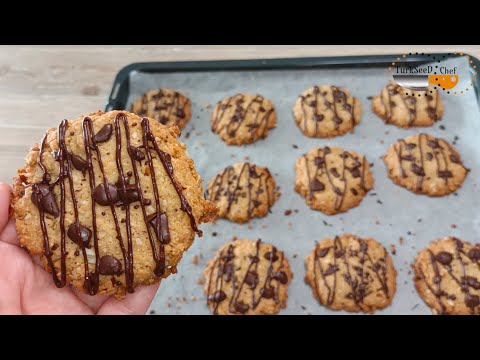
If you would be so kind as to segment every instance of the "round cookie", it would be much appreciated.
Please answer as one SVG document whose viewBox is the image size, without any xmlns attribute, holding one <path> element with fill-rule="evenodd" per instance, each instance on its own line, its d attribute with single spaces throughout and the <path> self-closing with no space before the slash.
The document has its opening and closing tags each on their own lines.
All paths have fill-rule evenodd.
<svg viewBox="0 0 480 360">
<path fill-rule="evenodd" d="M 459 155 L 452 146 L 443 139 L 439 139 L 427 134 L 421 134 L 413 135 L 398 141 L 391 145 L 384 157 L 384 161 L 387 167 L 389 177 L 397 184 L 415 193 L 424 194 L 431 196 L 441 196 L 449 194 L 458 189 L 462 184 L 469 170 L 463 166 L 462 161 Z"/>
<path fill-rule="evenodd" d="M 153 90 L 145 94 L 140 98 L 131 104 L 131 112 L 143 117 L 144 116 L 154 119 L 165 125 L 177 125 L 181 131 L 182 130 L 191 117 L 191 102 L 189 98 L 182 94 L 172 89 L 160 89 L 156 90 Z"/>
<path fill-rule="evenodd" d="M 207 304 L 214 314 L 225 315 L 250 315 L 275 314 L 286 307 L 288 294 L 287 292 L 288 286 L 293 276 L 290 270 L 288 261 L 282 251 L 277 250 L 275 246 L 263 243 L 259 240 L 236 240 L 222 246 L 213 260 L 209 262 L 204 273 L 206 279 L 204 291 L 207 296 Z"/>
<path fill-rule="evenodd" d="M 186 146 L 177 140 L 179 132 L 177 127 L 167 127 L 153 120 L 122 111 L 114 111 L 106 113 L 97 113 L 61 123 L 58 128 L 49 129 L 40 145 L 33 146 L 26 158 L 25 166 L 19 170 L 13 187 L 12 206 L 21 245 L 33 255 L 42 255 L 43 266 L 51 272 L 56 286 L 62 287 L 68 284 L 89 294 L 110 294 L 122 299 L 126 292 L 133 292 L 136 286 L 152 284 L 174 272 L 182 255 L 192 244 L 195 234 L 202 235 L 196 225 L 213 219 L 217 210 L 215 205 L 204 199 L 200 178 L 186 152 Z"/>
<path fill-rule="evenodd" d="M 373 313 L 390 305 L 393 299 L 396 289 L 396 278 L 397 274 L 392 261 L 386 250 L 381 244 L 370 238 L 365 239 L 349 234 L 343 234 L 332 239 L 330 238 L 320 241 L 306 259 L 306 269 L 305 282 L 312 287 L 314 297 L 323 305 L 333 310 L 344 310 L 354 312 L 360 312 Z"/>
<path fill-rule="evenodd" d="M 374 180 L 370 170 L 369 164 L 365 157 L 353 151 L 348 151 L 334 147 L 324 147 L 322 148 L 313 148 L 308 153 L 297 159 L 296 164 L 296 168 L 295 191 L 304 197 L 308 205 L 315 210 L 319 210 L 328 215 L 331 215 L 346 211 L 356 206 L 360 203 L 367 192 L 373 188 Z"/>
<path fill-rule="evenodd" d="M 375 114 L 385 121 L 386 124 L 392 124 L 402 128 L 430 126 L 442 118 L 444 110 L 443 104 L 439 92 L 432 87 L 427 91 L 414 91 L 403 88 L 397 85 L 389 85 L 381 90 L 381 94 L 372 98 L 372 109 Z"/>
<path fill-rule="evenodd" d="M 450 314 L 455 315 L 480 314 L 480 244 L 474 245 L 453 237 L 446 237 L 440 240 L 434 241 L 418 254 L 413 267 L 415 274 L 415 285 L 418 293 L 435 314 Z"/>
<path fill-rule="evenodd" d="M 275 192 L 276 185 L 272 176 L 267 168 L 253 164 L 248 163 L 238 163 L 226 168 L 212 179 L 208 185 L 206 193 L 206 198 L 210 201 L 216 204 L 219 210 L 219 217 L 228 219 L 238 223 L 246 223 L 254 217 L 263 217 L 267 215 L 279 194 Z"/>
<path fill-rule="evenodd" d="M 315 86 L 301 93 L 294 106 L 293 112 L 296 123 L 304 135 L 309 137 L 324 138 L 329 138 L 341 135 L 353 130 L 360 120 L 362 110 L 360 101 L 351 95 L 347 89 L 335 86 Z"/>
<path fill-rule="evenodd" d="M 218 102 L 212 113 L 211 122 L 211 127 L 213 132 L 217 133 L 224 142 L 229 145 L 240 145 L 253 143 L 260 139 L 264 138 L 268 135 L 268 131 L 276 126 L 276 114 L 272 103 L 260 95 L 242 94 L 238 94 L 224 99 Z"/>
</svg>

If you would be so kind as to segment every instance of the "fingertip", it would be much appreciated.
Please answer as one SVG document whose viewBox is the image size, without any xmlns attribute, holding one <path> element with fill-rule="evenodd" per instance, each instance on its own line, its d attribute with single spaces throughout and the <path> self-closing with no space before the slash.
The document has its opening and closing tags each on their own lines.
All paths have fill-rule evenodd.
<svg viewBox="0 0 480 360">
<path fill-rule="evenodd" d="M 7 224 L 9 220 L 10 197 L 11 191 L 12 193 L 12 188 L 7 184 L 3 182 L 0 182 L 0 232 L 2 232 Z"/>
<path fill-rule="evenodd" d="M 118 300 L 114 298 L 110 298 L 100 309 L 97 314 L 100 315 L 145 315 L 145 314 L 152 302 L 156 294 L 160 284 L 160 282 L 156 284 L 147 286 L 138 286 L 133 294 L 127 294 L 123 300 Z"/>
</svg>

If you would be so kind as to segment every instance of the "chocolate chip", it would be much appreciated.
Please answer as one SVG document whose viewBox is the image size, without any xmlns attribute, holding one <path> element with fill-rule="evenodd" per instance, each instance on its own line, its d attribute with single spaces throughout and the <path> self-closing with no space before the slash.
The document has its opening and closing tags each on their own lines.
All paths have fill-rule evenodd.
<svg viewBox="0 0 480 360">
<path fill-rule="evenodd" d="M 136 185 L 132 184 L 125 184 L 125 192 L 123 189 L 121 185 L 117 184 L 118 188 L 117 189 L 118 196 L 120 200 L 121 200 L 123 204 L 130 204 L 137 201 L 140 201 L 140 194 L 137 189 Z"/>
<path fill-rule="evenodd" d="M 287 274 L 283 271 L 279 271 L 281 272 L 273 272 L 272 277 L 272 278 L 276 280 L 282 284 L 286 284 L 288 283 L 288 279 Z"/>
<path fill-rule="evenodd" d="M 162 124 L 165 125 L 167 124 L 169 119 L 167 118 L 169 117 L 163 116 L 162 115 L 158 121 Z"/>
<path fill-rule="evenodd" d="M 427 152 L 426 155 L 427 160 L 430 161 L 433 159 L 433 154 L 431 152 Z"/>
<path fill-rule="evenodd" d="M 334 167 L 330 169 L 331 174 L 335 177 L 338 178 L 340 177 L 340 174 L 339 174 L 337 169 Z"/>
<path fill-rule="evenodd" d="M 314 121 L 319 122 L 323 121 L 324 119 L 324 115 L 320 114 L 314 114 L 313 117 Z"/>
<path fill-rule="evenodd" d="M 105 186 L 102 182 L 102 184 L 97 185 L 93 193 L 94 198 L 97 203 L 104 206 L 113 205 L 117 203 L 119 199 L 116 187 L 110 184 L 107 184 L 107 188 L 110 196 L 110 202 L 108 199 Z"/>
<path fill-rule="evenodd" d="M 441 252 L 435 255 L 435 260 L 444 265 L 448 265 L 452 262 L 453 258 L 452 254 L 451 254 L 447 252 Z"/>
<path fill-rule="evenodd" d="M 96 143 L 100 143 L 105 142 L 109 140 L 112 134 L 113 130 L 113 126 L 110 124 L 105 124 L 100 130 L 94 137 L 94 139 Z"/>
<path fill-rule="evenodd" d="M 130 146 L 130 151 L 132 155 L 133 159 L 138 160 L 136 161 L 141 161 L 145 159 L 145 155 L 144 154 L 138 147 Z"/>
<path fill-rule="evenodd" d="M 331 248 L 322 248 L 318 250 L 317 249 L 316 255 L 317 253 L 317 257 L 321 258 L 325 257 L 328 253 L 330 249 Z"/>
<path fill-rule="evenodd" d="M 439 145 L 437 140 L 428 140 L 427 143 L 428 146 L 433 149 L 436 149 L 440 147 L 440 145 Z"/>
<path fill-rule="evenodd" d="M 409 150 L 414 149 L 417 145 L 413 143 L 407 143 L 405 146 L 405 148 Z"/>
<path fill-rule="evenodd" d="M 341 190 L 339 189 L 341 188 L 335 187 L 334 186 L 334 191 L 338 196 L 342 196 L 343 194 Z"/>
<path fill-rule="evenodd" d="M 472 309 L 479 305 L 480 305 L 480 297 L 476 295 L 473 295 L 469 293 L 465 294 L 465 304 Z"/>
<path fill-rule="evenodd" d="M 60 213 L 56 201 L 55 197 L 51 190 L 49 185 L 40 183 L 41 184 L 32 184 L 32 192 L 31 199 L 34 205 L 36 205 L 40 210 L 57 218 Z"/>
<path fill-rule="evenodd" d="M 361 173 L 359 167 L 355 167 L 350 169 L 349 170 L 353 178 L 357 178 L 361 177 Z"/>
<path fill-rule="evenodd" d="M 333 274 L 339 270 L 338 266 L 332 265 L 331 265 L 327 268 L 328 269 L 323 272 L 324 276 L 327 276 Z"/>
<path fill-rule="evenodd" d="M 424 172 L 423 168 L 422 168 L 415 163 L 412 163 L 411 166 L 411 171 L 415 174 L 419 176 L 425 176 L 425 172 Z"/>
<path fill-rule="evenodd" d="M 221 290 L 217 290 L 219 291 L 216 291 L 212 294 L 208 296 L 208 300 L 211 301 L 218 303 L 219 303 L 226 299 L 226 293 Z"/>
<path fill-rule="evenodd" d="M 325 190 L 325 186 L 323 183 L 316 179 L 313 179 L 310 183 L 310 191 L 314 192 L 321 191 Z"/>
<path fill-rule="evenodd" d="M 462 280 L 469 286 L 477 290 L 479 290 L 480 288 L 480 282 L 475 277 L 471 276 L 464 276 Z"/>
<path fill-rule="evenodd" d="M 471 260 L 476 261 L 480 260 L 480 248 L 473 248 L 468 251 L 467 255 Z"/>
<path fill-rule="evenodd" d="M 438 170 L 439 171 L 437 173 L 438 177 L 446 179 L 448 178 L 452 178 L 453 177 L 453 173 L 451 171 L 447 170 L 442 170 L 444 171 Z"/>
<path fill-rule="evenodd" d="M 69 226 L 67 233 L 68 237 L 75 243 L 79 245 L 83 245 L 84 247 L 88 247 L 89 245 L 92 234 L 91 230 L 79 224 L 74 223 Z"/>
<path fill-rule="evenodd" d="M 270 299 L 274 297 L 275 293 L 274 289 L 273 287 L 269 287 L 267 288 L 263 288 L 260 290 L 260 294 L 263 298 Z"/>
<path fill-rule="evenodd" d="M 401 160 L 408 161 L 415 161 L 415 157 L 412 155 L 404 155 L 406 156 L 402 156 L 401 159 Z"/>
<path fill-rule="evenodd" d="M 274 262 L 278 260 L 278 254 L 277 256 L 276 251 L 269 251 L 264 254 L 264 258 L 270 261 Z"/>
<path fill-rule="evenodd" d="M 236 302 L 234 306 L 236 311 L 243 314 L 247 312 L 249 309 L 249 305 L 240 302 Z"/>
<path fill-rule="evenodd" d="M 257 273 L 252 271 L 248 271 L 245 276 L 244 281 L 246 284 L 250 286 L 250 288 L 254 289 L 257 285 L 259 280 L 258 277 Z"/>
<path fill-rule="evenodd" d="M 322 157 L 315 157 L 314 162 L 314 164 L 318 167 L 324 166 L 322 165 L 325 164 L 325 159 Z"/>
<path fill-rule="evenodd" d="M 450 158 L 451 162 L 459 164 L 457 163 L 461 163 L 460 162 L 459 158 L 452 154 L 451 154 L 449 158 Z"/>
<path fill-rule="evenodd" d="M 324 156 L 325 155 L 329 154 L 331 153 L 331 149 L 327 146 L 326 145 L 323 149 Z"/>
<path fill-rule="evenodd" d="M 181 109 L 177 109 L 176 114 L 177 117 L 182 119 L 186 117 L 184 116 L 186 116 L 184 111 Z"/>
<path fill-rule="evenodd" d="M 164 244 L 168 244 L 171 240 L 170 234 L 169 232 L 168 221 L 167 217 L 165 213 L 161 213 L 160 216 L 160 232 L 158 230 L 158 217 L 156 213 L 155 213 L 148 216 L 147 219 L 149 223 L 152 227 L 154 229 L 155 233 L 160 240 L 160 234 L 161 234 L 162 243 Z"/>
<path fill-rule="evenodd" d="M 84 173 L 88 170 L 88 162 L 79 156 L 74 154 L 70 154 L 71 161 L 73 166 L 75 169 Z"/>
<path fill-rule="evenodd" d="M 351 191 L 354 196 L 357 196 L 358 195 L 358 191 L 354 188 L 351 188 Z"/>
<path fill-rule="evenodd" d="M 101 275 L 119 275 L 123 272 L 122 269 L 122 264 L 118 259 L 113 256 L 109 255 L 106 255 L 101 257 L 99 267 L 99 271 Z"/>
</svg>

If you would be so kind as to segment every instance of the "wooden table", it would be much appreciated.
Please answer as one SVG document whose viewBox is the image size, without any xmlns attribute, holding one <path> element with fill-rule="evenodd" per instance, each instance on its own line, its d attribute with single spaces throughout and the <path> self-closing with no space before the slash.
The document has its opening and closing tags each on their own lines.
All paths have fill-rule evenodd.
<svg viewBox="0 0 480 360">
<path fill-rule="evenodd" d="M 74 117 L 97 110 L 103 109 L 116 73 L 123 67 L 131 62 L 190 60 L 231 59 L 320 56 L 376 54 L 419 52 L 437 52 L 460 51 L 480 57 L 480 45 L 436 45 L 432 46 L 384 45 L 369 46 L 355 45 L 328 45 L 306 46 L 281 45 L 275 46 L 199 46 L 0 46 L 0 181 L 10 183 L 16 169 L 22 165 L 24 156 L 32 144 L 39 141 L 48 127 L 56 127 L 62 119 Z"/>
</svg>

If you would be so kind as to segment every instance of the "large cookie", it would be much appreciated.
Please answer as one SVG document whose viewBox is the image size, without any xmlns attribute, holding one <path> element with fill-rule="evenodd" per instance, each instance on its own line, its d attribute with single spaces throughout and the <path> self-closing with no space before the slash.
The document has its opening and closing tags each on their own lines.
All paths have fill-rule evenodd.
<svg viewBox="0 0 480 360">
<path fill-rule="evenodd" d="M 344 134 L 353 130 L 360 120 L 362 110 L 360 101 L 351 95 L 347 89 L 335 86 L 315 86 L 301 93 L 294 106 L 293 112 L 296 123 L 305 136 L 314 137 L 328 138 Z"/>
<path fill-rule="evenodd" d="M 386 124 L 392 124 L 402 128 L 430 126 L 442 118 L 444 109 L 442 100 L 439 93 L 436 89 L 432 88 L 426 91 L 414 91 L 403 88 L 397 85 L 389 85 L 383 88 L 380 95 L 372 98 L 372 111 L 384 120 Z"/>
<path fill-rule="evenodd" d="M 296 170 L 295 191 L 302 195 L 306 200 L 307 204 L 314 210 L 319 210 L 328 215 L 338 214 L 358 205 L 369 190 L 373 188 L 374 180 L 369 168 L 369 164 L 365 157 L 353 151 L 348 151 L 334 147 L 324 147 L 322 148 L 313 148 L 308 153 L 297 159 L 296 164 Z"/>
<path fill-rule="evenodd" d="M 182 130 L 191 117 L 191 102 L 189 98 L 175 90 L 169 89 L 160 89 L 150 91 L 132 103 L 131 110 L 134 113 L 140 116 L 145 116 L 156 120 L 165 125 L 177 125 L 181 131 Z"/>
<path fill-rule="evenodd" d="M 264 243 L 259 240 L 236 240 L 221 247 L 214 259 L 209 262 L 204 273 L 206 280 L 204 290 L 207 296 L 207 304 L 214 314 L 227 315 L 248 315 L 275 314 L 286 307 L 288 286 L 293 276 L 290 270 L 288 262 L 283 253 L 274 246 Z"/>
<path fill-rule="evenodd" d="M 306 271 L 305 282 L 312 287 L 314 297 L 323 305 L 333 310 L 344 310 L 348 311 L 372 313 L 379 309 L 383 309 L 391 304 L 396 290 L 396 272 L 391 259 L 386 250 L 381 244 L 370 238 L 362 238 L 349 234 L 343 234 L 332 239 L 330 238 L 320 241 L 306 259 Z"/>
<path fill-rule="evenodd" d="M 219 217 L 226 218 L 238 223 L 243 223 L 247 222 L 254 217 L 262 217 L 266 216 L 273 205 L 278 195 L 275 191 L 275 181 L 267 168 L 249 163 L 238 163 L 224 169 L 213 179 L 209 183 L 207 189 L 207 199 L 216 204 L 219 209 Z"/>
<path fill-rule="evenodd" d="M 111 294 L 121 298 L 140 284 L 152 284 L 176 271 L 176 265 L 192 243 L 196 232 L 200 235 L 197 224 L 213 219 L 217 210 L 213 204 L 204 199 L 200 178 L 187 154 L 185 145 L 177 141 L 178 128 L 164 126 L 154 120 L 120 111 L 97 113 L 69 121 L 63 120 L 58 128 L 48 130 L 40 145 L 33 146 L 26 158 L 25 166 L 19 170 L 14 185 L 12 204 L 20 243 L 33 255 L 41 255 L 45 268 L 52 273 L 55 284 L 60 287 L 70 284 L 77 289 L 90 294 Z"/>
<path fill-rule="evenodd" d="M 242 94 L 238 94 L 224 99 L 218 102 L 212 113 L 211 122 L 211 127 L 213 132 L 217 133 L 224 142 L 229 145 L 238 145 L 249 144 L 266 137 L 270 129 L 276 127 L 276 114 L 272 103 L 267 99 L 260 95 Z"/>
<path fill-rule="evenodd" d="M 435 314 L 454 314 L 458 315 L 475 314 L 480 314 L 480 244 L 474 245 L 453 237 L 446 237 L 429 244 L 427 248 L 421 251 L 418 255 L 413 266 L 415 274 L 415 287 L 422 298 Z"/>
<path fill-rule="evenodd" d="M 441 196 L 449 194 L 458 189 L 462 184 L 469 170 L 463 164 L 459 155 L 453 147 L 443 139 L 439 139 L 427 134 L 422 133 L 402 139 L 391 145 L 384 157 L 384 161 L 387 167 L 389 177 L 397 184 L 415 193 L 424 194 L 431 196 Z"/>
</svg>

